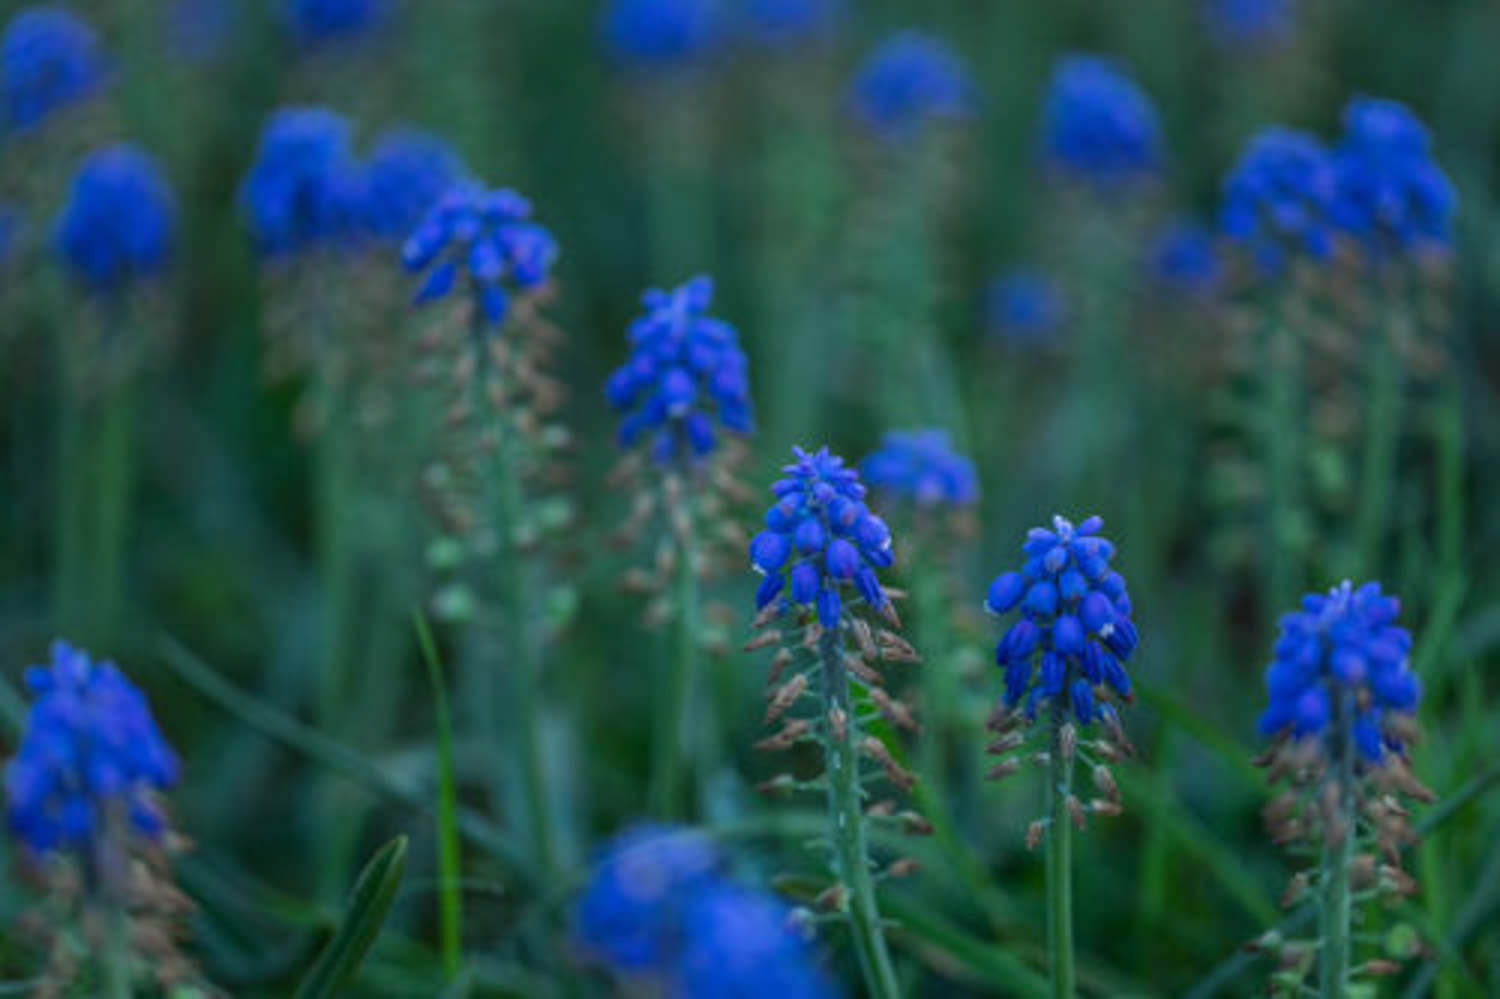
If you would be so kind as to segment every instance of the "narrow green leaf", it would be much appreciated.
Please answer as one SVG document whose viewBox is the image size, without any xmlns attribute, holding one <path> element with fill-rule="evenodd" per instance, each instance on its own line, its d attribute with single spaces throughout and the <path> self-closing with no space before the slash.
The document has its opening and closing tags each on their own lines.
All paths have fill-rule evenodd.
<svg viewBox="0 0 1500 999">
<path fill-rule="evenodd" d="M 377 852 L 361 873 L 353 891 L 345 917 L 337 932 L 298 989 L 296 999 L 321 999 L 342 994 L 380 932 L 394 900 L 405 868 L 407 840 L 403 835 L 389 842 Z"/>
<path fill-rule="evenodd" d="M 437 801 L 436 805 L 438 884 L 441 949 L 445 977 L 452 982 L 458 975 L 461 961 L 462 915 L 460 853 L 456 818 L 457 798 L 453 754 L 453 735 L 442 665 L 428 625 L 420 609 L 413 609 L 413 621 L 433 692 L 434 718 L 437 742 Z"/>
</svg>

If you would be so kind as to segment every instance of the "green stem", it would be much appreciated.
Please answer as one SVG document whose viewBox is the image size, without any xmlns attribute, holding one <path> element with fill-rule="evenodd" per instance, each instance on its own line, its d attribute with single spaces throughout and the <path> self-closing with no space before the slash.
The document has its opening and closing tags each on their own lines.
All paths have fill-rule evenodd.
<svg viewBox="0 0 1500 999">
<path fill-rule="evenodd" d="M 693 524 L 689 514 L 687 530 L 679 536 L 674 525 L 670 526 L 676 546 L 676 564 L 675 649 L 665 660 L 667 701 L 663 722 L 655 726 L 655 771 L 652 784 L 653 813 L 663 818 L 676 818 L 682 815 L 689 735 L 700 703 L 696 695 L 700 669 L 700 593 L 695 569 L 696 549 L 692 534 Z"/>
<path fill-rule="evenodd" d="M 135 420 L 133 375 L 126 375 L 120 382 L 106 389 L 101 405 L 101 425 L 98 429 L 97 478 L 93 502 L 95 550 L 87 571 L 92 584 L 92 596 L 87 614 L 94 641 L 101 644 L 113 643 L 121 618 L 121 606 L 124 592 L 127 539 L 134 479 L 134 426 Z"/>
<path fill-rule="evenodd" d="M 867 989 L 872 999 L 895 999 L 901 994 L 883 934 L 870 868 L 857 742 L 859 737 L 851 704 L 850 683 L 844 663 L 842 641 L 836 629 L 825 630 L 820 641 L 823 693 L 826 710 L 830 713 L 837 709 L 844 719 L 841 734 L 824 722 L 830 826 L 838 876 L 847 894 L 847 914 L 854 945 Z"/>
<path fill-rule="evenodd" d="M 131 999 L 133 994 L 131 965 L 130 928 L 129 916 L 123 904 L 114 902 L 107 905 L 105 915 L 105 945 L 103 957 L 104 968 L 110 999 Z"/>
<path fill-rule="evenodd" d="M 923 721 L 921 748 L 922 772 L 931 794 L 946 810 L 950 804 L 949 758 L 946 749 L 952 732 L 958 698 L 952 670 L 946 658 L 949 648 L 948 605 L 943 592 L 947 572 L 920 572 L 912 579 L 912 593 L 919 631 L 919 647 L 924 650 L 927 663 L 921 670 Z M 930 542 L 933 532 L 929 531 L 926 537 Z M 919 557 L 913 564 L 923 564 Z"/>
<path fill-rule="evenodd" d="M 1263 556 L 1268 564 L 1264 571 L 1267 586 L 1265 614 L 1275 614 L 1291 603 L 1302 580 L 1301 540 L 1298 536 L 1300 440 L 1297 429 L 1300 425 L 1297 409 L 1302 389 L 1298 346 L 1295 334 L 1283 320 L 1282 309 L 1274 303 L 1267 307 L 1268 327 L 1264 335 L 1264 352 L 1261 369 L 1265 382 L 1264 458 L 1267 483 L 1266 517 Z"/>
<path fill-rule="evenodd" d="M 1346 993 L 1350 963 L 1351 906 L 1349 878 L 1357 816 L 1354 808 L 1352 724 L 1352 698 L 1344 692 L 1336 701 L 1332 730 L 1335 756 L 1332 769 L 1336 776 L 1342 833 L 1337 841 L 1325 841 L 1321 867 L 1322 875 L 1320 910 L 1322 949 L 1320 959 L 1320 996 L 1324 999 L 1342 999 Z"/>
<path fill-rule="evenodd" d="M 1401 399 L 1401 369 L 1391 336 L 1391 304 L 1382 296 L 1376 331 L 1367 350 L 1369 362 L 1369 384 L 1365 426 L 1366 434 L 1362 471 L 1360 503 L 1356 521 L 1357 569 L 1362 576 L 1373 578 L 1379 572 L 1381 543 L 1389 513 L 1389 499 L 1395 480 L 1396 455 L 1399 436 L 1399 414 Z"/>
<path fill-rule="evenodd" d="M 1066 804 L 1071 794 L 1072 760 L 1063 753 L 1063 730 L 1066 723 L 1066 702 L 1064 697 L 1052 697 L 1051 720 L 1050 770 L 1048 789 L 1048 828 L 1046 864 L 1047 918 L 1052 994 L 1056 999 L 1069 999 L 1074 995 L 1076 979 L 1072 921 L 1071 874 L 1071 818 Z"/>
<path fill-rule="evenodd" d="M 453 733 L 441 660 L 426 620 L 420 610 L 413 610 L 413 621 L 432 691 L 438 767 L 436 815 L 438 884 L 441 953 L 445 977 L 452 982 L 460 973 L 462 940 L 461 859 L 457 815 L 457 797 L 453 745 Z"/>
</svg>

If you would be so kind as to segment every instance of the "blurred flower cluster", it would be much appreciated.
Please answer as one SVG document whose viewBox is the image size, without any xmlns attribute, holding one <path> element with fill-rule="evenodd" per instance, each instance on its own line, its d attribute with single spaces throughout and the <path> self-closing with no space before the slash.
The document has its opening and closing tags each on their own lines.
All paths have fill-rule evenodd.
<svg viewBox="0 0 1500 999">
<path fill-rule="evenodd" d="M 36 127 L 52 112 L 83 99 L 97 90 L 107 80 L 107 68 L 92 29 L 62 8 L 31 7 L 16 14 L 7 25 L 0 41 L 0 93 L 7 126 L 21 131 Z"/>
</svg>

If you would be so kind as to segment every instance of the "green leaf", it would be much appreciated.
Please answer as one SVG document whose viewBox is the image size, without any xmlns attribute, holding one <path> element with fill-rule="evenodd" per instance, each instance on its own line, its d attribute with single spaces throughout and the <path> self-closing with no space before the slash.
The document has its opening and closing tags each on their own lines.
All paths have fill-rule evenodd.
<svg viewBox="0 0 1500 999">
<path fill-rule="evenodd" d="M 461 871 L 457 816 L 457 796 L 454 769 L 453 734 L 441 661 L 427 623 L 420 610 L 413 610 L 413 620 L 423 658 L 426 664 L 433 693 L 438 775 L 436 804 L 438 884 L 441 947 L 445 976 L 452 982 L 460 972 L 462 929 Z"/>
<path fill-rule="evenodd" d="M 405 867 L 408 841 L 403 835 L 391 841 L 379 850 L 360 874 L 344 919 L 335 935 L 297 991 L 297 999 L 320 999 L 341 994 L 354 975 L 382 928 L 396 895 Z"/>
</svg>

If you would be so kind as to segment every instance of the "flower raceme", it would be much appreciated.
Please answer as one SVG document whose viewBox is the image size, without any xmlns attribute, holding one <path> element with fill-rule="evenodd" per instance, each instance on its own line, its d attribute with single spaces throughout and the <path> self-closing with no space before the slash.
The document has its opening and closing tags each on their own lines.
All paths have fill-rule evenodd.
<svg viewBox="0 0 1500 999">
<path fill-rule="evenodd" d="M 1344 135 L 1332 155 L 1339 191 L 1336 216 L 1341 228 L 1373 252 L 1400 253 L 1420 244 L 1447 246 L 1457 197 L 1443 172 L 1431 159 L 1427 129 L 1407 108 L 1398 102 L 1358 96 L 1343 109 Z"/>
<path fill-rule="evenodd" d="M 888 432 L 881 447 L 864 458 L 860 466 L 862 477 L 872 488 L 882 493 L 907 500 L 922 508 L 971 506 L 978 498 L 977 475 L 972 461 L 953 450 L 947 432 L 938 428 Z"/>
<path fill-rule="evenodd" d="M 706 315 L 713 296 L 713 283 L 707 276 L 699 276 L 670 291 L 650 289 L 643 295 L 645 314 L 632 322 L 628 330 L 631 357 L 608 378 L 605 392 L 613 408 L 627 414 L 619 430 L 620 445 L 631 448 L 647 433 L 655 433 L 652 452 L 662 462 L 691 456 L 704 457 L 717 448 L 716 429 L 738 434 L 750 433 L 752 426 L 746 356 L 740 348 L 735 330 L 728 322 Z"/>
<path fill-rule="evenodd" d="M 1096 56 L 1074 54 L 1061 59 L 1054 69 L 1043 113 L 1043 149 L 1047 163 L 1064 175 L 1102 187 L 1115 187 L 1142 179 L 1155 173 L 1159 159 L 1159 125 L 1155 108 L 1145 93 L 1110 61 Z"/>
<path fill-rule="evenodd" d="M 350 125 L 342 116 L 322 108 L 296 107 L 279 109 L 268 120 L 260 136 L 256 157 L 239 190 L 239 204 L 259 251 L 267 257 L 294 253 L 346 237 L 347 208 L 342 203 L 347 178 L 355 171 L 355 161 L 350 146 Z"/>
<path fill-rule="evenodd" d="M 1366 759 L 1378 763 L 1388 750 L 1402 752 L 1402 742 L 1385 724 L 1391 715 L 1414 713 L 1420 694 L 1420 683 L 1409 667 L 1411 635 L 1396 623 L 1400 601 L 1382 592 L 1379 582 L 1368 582 L 1356 588 L 1347 580 L 1324 595 L 1308 594 L 1299 610 L 1283 616 L 1272 662 L 1265 673 L 1269 705 L 1258 723 L 1265 736 L 1286 732 L 1297 739 L 1320 737 L 1328 731 L 1337 699 L 1346 698 L 1355 706 L 1352 734 L 1354 743 Z"/>
<path fill-rule="evenodd" d="M 105 82 L 106 70 L 94 33 L 85 23 L 63 10 L 46 6 L 23 9 L 10 20 L 0 40 L 0 93 L 5 121 L 14 129 L 25 130 L 40 124 L 53 112 L 90 96 Z"/>
<path fill-rule="evenodd" d="M 9 827 L 31 850 L 44 854 L 63 849 L 90 855 L 94 843 L 123 823 L 140 835 L 155 839 L 164 830 L 164 820 L 153 797 L 176 782 L 179 763 L 157 727 L 143 694 L 109 661 L 93 662 L 86 652 L 59 641 L 52 645 L 50 665 L 29 668 L 25 682 L 34 695 L 19 750 L 4 772 Z"/>
<path fill-rule="evenodd" d="M 866 491 L 855 470 L 824 448 L 812 453 L 795 447 L 796 462 L 783 467 L 784 477 L 771 486 L 777 499 L 765 516 L 766 528 L 752 539 L 749 551 L 751 563 L 765 577 L 756 594 L 757 609 L 814 606 L 820 624 L 829 630 L 839 627 L 846 584 L 870 607 L 889 616 L 894 612 L 875 572 L 894 562 L 889 527 L 864 504 Z"/>
<path fill-rule="evenodd" d="M 73 178 L 68 201 L 56 224 L 55 241 L 59 254 L 80 281 L 98 292 L 121 291 L 129 282 L 151 276 L 163 267 L 170 253 L 175 210 L 172 195 L 155 161 L 134 145 L 122 144 L 95 151 L 86 158 Z"/>
<path fill-rule="evenodd" d="M 973 87 L 957 57 L 945 44 L 932 37 L 909 31 L 894 35 L 874 51 L 863 63 L 852 84 L 852 106 L 856 117 L 874 132 L 887 139 L 898 139 L 910 136 L 931 119 L 957 119 L 969 116 L 973 99 Z"/>
<path fill-rule="evenodd" d="M 1094 515 L 1077 526 L 1057 515 L 1051 529 L 1033 528 L 1022 546 L 1027 558 L 1021 570 L 998 575 L 990 584 L 984 605 L 998 615 L 1019 609 L 1021 615 L 1003 635 L 996 647 L 996 662 L 1005 672 L 1005 703 L 1013 709 L 1024 702 L 1027 717 L 1034 717 L 1040 701 L 1065 697 L 1080 725 L 1086 726 L 1097 719 L 1115 720 L 1109 696 L 1131 699 L 1131 682 L 1123 666 L 1137 646 L 1138 634 L 1130 618 L 1131 604 L 1123 577 L 1108 565 L 1116 552 L 1113 544 L 1097 534 L 1103 521 Z"/>
<path fill-rule="evenodd" d="M 1288 254 L 1302 254 L 1316 261 L 1326 260 L 1332 253 L 1333 216 L 1338 196 L 1338 177 L 1327 151 L 1315 137 L 1306 133 L 1278 127 L 1263 130 L 1251 142 L 1225 181 L 1220 222 L 1225 234 L 1246 247 L 1261 270 L 1271 275 L 1283 269 Z"/>
<path fill-rule="evenodd" d="M 468 276 L 480 318 L 489 325 L 499 325 L 508 313 L 511 294 L 535 290 L 547 282 L 559 248 L 549 231 L 531 220 L 531 202 L 509 188 L 488 189 L 472 184 L 459 184 L 442 197 L 402 246 L 402 263 L 409 273 L 427 273 L 413 301 L 420 306 L 447 296 L 463 272 Z"/>
</svg>

